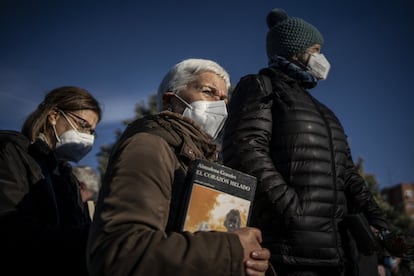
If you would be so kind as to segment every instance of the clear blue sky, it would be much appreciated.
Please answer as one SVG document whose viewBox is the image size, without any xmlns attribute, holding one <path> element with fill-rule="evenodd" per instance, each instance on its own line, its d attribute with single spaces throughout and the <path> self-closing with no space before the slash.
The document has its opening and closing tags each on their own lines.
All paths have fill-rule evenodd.
<svg viewBox="0 0 414 276">
<path fill-rule="evenodd" d="M 325 38 L 324 52 L 332 66 L 328 79 L 311 91 L 316 97 L 335 111 L 347 132 L 354 160 L 361 156 L 365 161 L 365 172 L 374 174 L 382 187 L 402 182 L 414 182 L 414 127 L 412 106 L 414 101 L 413 80 L 414 76 L 413 63 L 414 59 L 413 46 L 414 4 L 413 0 L 307 1 L 234 0 L 184 1 L 30 0 L 0 0 L 0 129 L 20 129 L 25 117 L 40 103 L 46 93 L 57 86 L 70 85 L 82 86 L 92 92 L 104 106 L 104 117 L 97 129 L 99 136 L 92 152 L 79 163 L 97 166 L 96 155 L 101 144 L 114 142 L 116 128 L 124 129 L 122 120 L 133 117 L 135 104 L 147 100 L 149 95 L 154 94 L 163 76 L 172 65 L 186 58 L 193 57 L 214 59 L 230 72 L 233 85 L 245 74 L 256 72 L 268 64 L 265 53 L 266 15 L 273 8 L 283 8 L 292 16 L 303 18 L 317 27 Z"/>
</svg>

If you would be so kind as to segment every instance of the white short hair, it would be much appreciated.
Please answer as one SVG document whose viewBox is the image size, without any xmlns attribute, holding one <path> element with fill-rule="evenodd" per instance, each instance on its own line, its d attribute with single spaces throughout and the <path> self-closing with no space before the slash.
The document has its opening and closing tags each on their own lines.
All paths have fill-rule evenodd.
<svg viewBox="0 0 414 276">
<path fill-rule="evenodd" d="M 189 83 L 195 80 L 198 75 L 205 72 L 212 72 L 216 74 L 222 78 L 225 82 L 228 90 L 231 86 L 230 79 L 228 72 L 217 63 L 211 60 L 203 59 L 197 59 L 191 58 L 182 61 L 173 66 L 164 77 L 159 86 L 157 96 L 157 107 L 158 111 L 162 111 L 164 109 L 163 104 L 163 95 L 167 92 L 172 92 L 176 93 L 180 90 L 184 88 Z"/>
<path fill-rule="evenodd" d="M 94 193 L 98 193 L 101 185 L 101 181 L 100 176 L 92 167 L 88 166 L 74 166 L 72 169 L 73 174 L 75 175 L 79 182 L 85 184 L 86 189 Z"/>
</svg>

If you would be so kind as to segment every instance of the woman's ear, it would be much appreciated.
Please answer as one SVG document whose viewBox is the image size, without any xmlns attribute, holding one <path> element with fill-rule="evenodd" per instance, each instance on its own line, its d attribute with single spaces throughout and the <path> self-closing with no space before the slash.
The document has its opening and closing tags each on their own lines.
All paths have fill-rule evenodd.
<svg viewBox="0 0 414 276">
<path fill-rule="evenodd" d="M 56 125 L 56 123 L 59 117 L 59 115 L 58 111 L 54 110 L 51 110 L 48 114 L 48 120 L 51 125 Z"/>
<path fill-rule="evenodd" d="M 163 110 L 166 110 L 171 109 L 172 105 L 172 102 L 171 102 L 173 98 L 175 93 L 170 91 L 169 91 L 165 93 L 164 93 L 162 98 L 163 102 Z"/>
</svg>

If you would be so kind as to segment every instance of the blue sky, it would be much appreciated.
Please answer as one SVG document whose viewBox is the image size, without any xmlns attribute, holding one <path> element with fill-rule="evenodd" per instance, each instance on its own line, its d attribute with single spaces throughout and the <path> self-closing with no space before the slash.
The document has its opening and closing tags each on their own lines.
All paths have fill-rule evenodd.
<svg viewBox="0 0 414 276">
<path fill-rule="evenodd" d="M 414 182 L 414 140 L 412 103 L 414 99 L 412 88 L 414 55 L 413 51 L 414 2 L 410 0 L 385 1 L 381 0 L 337 1 L 326 0 L 302 1 L 288 0 L 280 1 L 260 0 L 250 1 L 238 0 L 183 1 L 35 0 L 0 0 L 0 128 L 19 130 L 26 116 L 40 103 L 47 92 L 56 87 L 66 85 L 82 86 L 92 92 L 102 104 L 104 111 L 103 119 L 97 130 L 99 135 L 93 151 L 79 163 L 96 166 L 96 155 L 101 144 L 114 142 L 116 128 L 123 129 L 122 120 L 133 117 L 135 104 L 147 100 L 149 95 L 154 94 L 163 76 L 170 67 L 183 59 L 192 57 L 213 59 L 227 69 L 234 85 L 245 74 L 254 73 L 268 64 L 265 53 L 266 15 L 273 8 L 283 8 L 292 16 L 300 17 L 316 26 L 326 39 L 322 50 L 332 65 L 328 79 L 310 91 L 337 114 L 346 130 L 354 159 L 364 158 L 365 172 L 375 174 L 381 187 L 403 182 Z"/>
</svg>

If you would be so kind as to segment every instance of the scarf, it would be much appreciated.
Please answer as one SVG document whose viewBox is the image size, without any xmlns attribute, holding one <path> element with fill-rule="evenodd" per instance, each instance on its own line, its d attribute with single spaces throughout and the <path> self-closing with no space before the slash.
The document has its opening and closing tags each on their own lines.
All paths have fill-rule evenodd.
<svg viewBox="0 0 414 276">
<path fill-rule="evenodd" d="M 276 55 L 270 59 L 269 63 L 269 67 L 279 70 L 300 83 L 300 85 L 307 89 L 314 88 L 317 84 L 318 80 L 307 71 L 295 64 L 291 62 L 284 57 Z"/>
<path fill-rule="evenodd" d="M 206 159 L 211 160 L 217 159 L 219 150 L 219 145 L 215 143 L 209 135 L 199 126 L 194 124 L 194 121 L 180 114 L 173 112 L 168 111 L 164 111 L 159 113 L 159 118 L 162 118 L 164 121 L 169 122 L 171 128 L 175 130 L 175 132 L 181 136 L 181 139 L 185 140 L 189 144 L 194 144 L 199 149 Z"/>
</svg>

